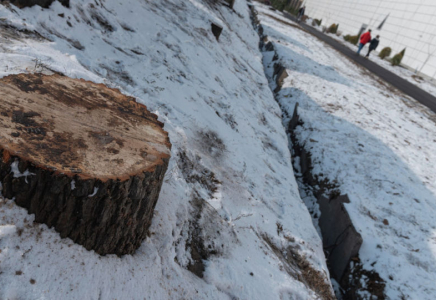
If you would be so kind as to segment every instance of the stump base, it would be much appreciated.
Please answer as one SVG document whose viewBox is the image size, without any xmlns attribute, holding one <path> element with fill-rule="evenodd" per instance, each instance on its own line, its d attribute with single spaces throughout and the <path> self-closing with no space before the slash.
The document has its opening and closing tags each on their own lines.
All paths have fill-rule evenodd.
<svg viewBox="0 0 436 300">
<path fill-rule="evenodd" d="M 14 198 L 17 205 L 26 208 L 30 214 L 35 214 L 35 221 L 55 228 L 63 238 L 68 237 L 79 244 L 102 255 L 109 254 L 121 255 L 134 253 L 146 236 L 169 161 L 171 144 L 161 122 L 142 105 L 138 104 L 135 100 L 105 86 L 57 75 L 52 76 L 24 74 L 0 78 L 0 180 L 3 186 L 3 195 L 7 198 Z"/>
</svg>

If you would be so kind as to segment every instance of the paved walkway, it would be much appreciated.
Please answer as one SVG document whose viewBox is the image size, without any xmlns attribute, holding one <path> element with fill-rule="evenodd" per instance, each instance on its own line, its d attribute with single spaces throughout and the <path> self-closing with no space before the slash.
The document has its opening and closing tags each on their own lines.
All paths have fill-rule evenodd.
<svg viewBox="0 0 436 300">
<path fill-rule="evenodd" d="M 338 51 L 355 62 L 359 64 L 382 79 L 407 95 L 413 98 L 422 104 L 426 106 L 436 113 L 436 97 L 397 75 L 389 71 L 377 64 L 361 56 L 356 55 L 356 52 L 332 38 L 308 25 L 303 23 L 299 23 L 305 30 L 331 46 Z M 295 22 L 296 18 L 285 12 L 286 17 Z"/>
</svg>

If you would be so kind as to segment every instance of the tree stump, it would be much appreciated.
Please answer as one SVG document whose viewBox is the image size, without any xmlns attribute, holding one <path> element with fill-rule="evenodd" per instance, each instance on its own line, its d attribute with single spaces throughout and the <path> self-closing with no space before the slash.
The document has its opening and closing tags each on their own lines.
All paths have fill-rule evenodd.
<svg viewBox="0 0 436 300">
<path fill-rule="evenodd" d="M 213 35 L 215 36 L 217 41 L 218 41 L 223 29 L 223 27 L 217 24 L 213 23 L 211 23 L 211 27 Z"/>
<path fill-rule="evenodd" d="M 49 8 L 50 6 L 55 0 L 9 0 L 9 2 L 21 8 L 35 6 L 33 5 L 38 5 L 44 8 Z M 68 7 L 69 7 L 69 0 L 59 0 L 59 1 L 63 6 Z"/>
<path fill-rule="evenodd" d="M 157 120 L 157 116 L 149 112 L 145 106 L 136 102 L 134 98 L 122 95 L 119 90 L 110 89 L 104 85 L 57 75 L 48 76 L 39 74 L 18 74 L 0 79 L 0 181 L 3 187 L 3 196 L 11 199 L 15 197 L 16 204 L 27 209 L 30 214 L 35 214 L 35 221 L 55 228 L 62 238 L 69 238 L 81 245 L 102 255 L 109 254 L 121 255 L 134 253 L 146 236 L 169 161 L 171 145 L 162 123 Z"/>
</svg>

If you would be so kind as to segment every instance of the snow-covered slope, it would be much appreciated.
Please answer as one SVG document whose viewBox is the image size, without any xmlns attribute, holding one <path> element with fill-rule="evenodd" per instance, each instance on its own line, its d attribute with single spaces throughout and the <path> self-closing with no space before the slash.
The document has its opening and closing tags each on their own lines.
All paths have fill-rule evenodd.
<svg viewBox="0 0 436 300">
<path fill-rule="evenodd" d="M 135 255 L 101 257 L 59 236 L 54 230 L 32 222 L 33 218 L 11 200 L 0 200 L 0 299 L 320 299 L 330 299 L 330 285 L 321 243 L 305 206 L 300 198 L 292 170 L 287 138 L 281 122 L 281 112 L 268 86 L 258 49 L 258 37 L 252 28 L 246 1 L 237 0 L 233 11 L 216 1 L 186 0 L 151 1 L 137 0 L 77 0 L 68 9 L 56 2 L 47 10 L 36 7 L 22 9 L 0 5 L 0 76 L 24 72 L 59 72 L 65 75 L 104 83 L 136 97 L 162 120 L 173 144 L 171 161 L 156 209 L 149 236 Z M 224 27 L 218 43 L 211 31 L 211 21 Z"/>
<path fill-rule="evenodd" d="M 282 19 L 280 13 L 274 14 L 264 6 L 258 4 L 259 17 L 265 33 L 277 52 L 277 61 L 272 61 L 274 52 L 265 53 L 265 61 L 268 74 L 272 77 L 273 63 L 279 63 L 287 69 L 288 76 L 277 98 L 282 108 L 291 116 L 298 101 L 300 118 L 305 124 L 296 128 L 297 139 L 312 155 L 313 173 L 319 175 L 319 181 L 326 179 L 337 182 L 342 194 L 348 194 L 351 203 L 345 204 L 355 227 L 363 236 L 363 244 L 359 254 L 364 270 L 377 272 L 385 282 L 385 291 L 387 299 L 436 299 L 436 263 L 436 171 L 434 164 L 436 157 L 436 115 L 426 108 L 355 65 L 337 52 L 295 25 L 289 26 L 290 21 Z M 366 291 L 373 282 L 363 275 L 359 286 L 361 299 L 372 299 Z"/>
</svg>

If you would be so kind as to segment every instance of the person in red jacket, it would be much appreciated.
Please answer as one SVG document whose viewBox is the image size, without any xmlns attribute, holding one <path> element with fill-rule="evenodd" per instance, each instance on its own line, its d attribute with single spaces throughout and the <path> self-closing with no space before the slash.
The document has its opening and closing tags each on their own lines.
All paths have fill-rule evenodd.
<svg viewBox="0 0 436 300">
<path fill-rule="evenodd" d="M 371 41 L 371 30 L 368 30 L 366 33 L 362 34 L 360 38 L 360 42 L 358 48 L 357 54 L 360 54 L 360 52 L 364 46 L 366 44 Z"/>
</svg>

